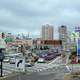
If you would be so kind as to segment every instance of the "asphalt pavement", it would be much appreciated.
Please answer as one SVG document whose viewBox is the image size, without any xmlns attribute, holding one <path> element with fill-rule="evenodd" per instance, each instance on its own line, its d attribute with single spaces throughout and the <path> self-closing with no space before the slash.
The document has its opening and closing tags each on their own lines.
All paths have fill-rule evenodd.
<svg viewBox="0 0 80 80">
<path fill-rule="evenodd" d="M 18 80 L 63 80 L 64 78 L 64 74 L 56 73 L 51 73 L 43 75 L 42 73 L 42 75 L 38 73 L 35 73 L 34 71 L 34 73 L 22 75 L 18 76 Z"/>
<path fill-rule="evenodd" d="M 68 73 L 69 72 L 66 66 L 65 65 L 61 65 L 61 58 L 59 57 L 49 63 L 34 63 L 36 64 L 32 67 L 26 67 L 26 71 L 24 75 L 20 74 L 21 75 L 17 76 L 17 80 L 63 80 L 65 73 Z M 15 72 L 15 64 L 4 63 L 3 66 L 4 71 L 2 72 L 6 73 L 5 72 L 9 74 L 13 72 L 14 70 Z"/>
</svg>

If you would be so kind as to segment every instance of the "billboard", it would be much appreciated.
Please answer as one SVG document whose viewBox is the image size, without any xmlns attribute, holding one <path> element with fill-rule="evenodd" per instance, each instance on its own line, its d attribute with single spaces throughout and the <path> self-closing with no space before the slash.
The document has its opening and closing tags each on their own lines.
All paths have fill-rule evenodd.
<svg viewBox="0 0 80 80">
<path fill-rule="evenodd" d="M 16 60 L 16 70 L 23 72 L 25 71 L 25 58 L 23 57 L 17 57 Z"/>
<path fill-rule="evenodd" d="M 80 56 L 80 38 L 77 38 L 77 55 Z"/>
</svg>

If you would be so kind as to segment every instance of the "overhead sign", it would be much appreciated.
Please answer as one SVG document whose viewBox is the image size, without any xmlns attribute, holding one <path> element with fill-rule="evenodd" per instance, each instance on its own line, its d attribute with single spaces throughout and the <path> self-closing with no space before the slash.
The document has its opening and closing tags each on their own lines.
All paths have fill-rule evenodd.
<svg viewBox="0 0 80 80">
<path fill-rule="evenodd" d="M 25 58 L 23 57 L 17 57 L 16 60 L 16 70 L 23 72 L 25 71 Z"/>
<path fill-rule="evenodd" d="M 80 32 L 80 27 L 75 27 L 75 32 Z"/>
</svg>

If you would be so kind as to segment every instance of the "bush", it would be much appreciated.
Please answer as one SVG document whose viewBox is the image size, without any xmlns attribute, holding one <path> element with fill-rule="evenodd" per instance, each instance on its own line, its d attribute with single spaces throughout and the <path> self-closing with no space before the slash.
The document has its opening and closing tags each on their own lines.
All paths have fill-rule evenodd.
<svg viewBox="0 0 80 80">
<path fill-rule="evenodd" d="M 74 55 L 76 57 L 77 56 L 77 52 L 71 52 L 71 55 L 69 57 L 70 60 Z"/>
<path fill-rule="evenodd" d="M 78 60 L 78 63 L 80 63 L 80 60 Z"/>
</svg>

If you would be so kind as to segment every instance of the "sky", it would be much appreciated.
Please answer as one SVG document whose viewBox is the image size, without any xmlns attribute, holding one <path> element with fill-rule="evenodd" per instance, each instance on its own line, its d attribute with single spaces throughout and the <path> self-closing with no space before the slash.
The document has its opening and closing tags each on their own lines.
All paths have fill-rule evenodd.
<svg viewBox="0 0 80 80">
<path fill-rule="evenodd" d="M 58 36 L 58 27 L 62 25 L 67 25 L 69 31 L 72 31 L 74 26 L 79 26 L 80 24 L 80 0 L 0 0 L 0 31 L 10 32 L 17 33 L 30 33 L 30 36 L 33 37 L 39 37 L 40 35 L 41 29 L 41 25 L 49 23 L 47 24 L 53 25 L 54 29 L 54 37 L 57 38 Z"/>
</svg>

